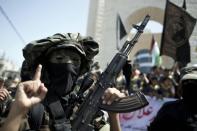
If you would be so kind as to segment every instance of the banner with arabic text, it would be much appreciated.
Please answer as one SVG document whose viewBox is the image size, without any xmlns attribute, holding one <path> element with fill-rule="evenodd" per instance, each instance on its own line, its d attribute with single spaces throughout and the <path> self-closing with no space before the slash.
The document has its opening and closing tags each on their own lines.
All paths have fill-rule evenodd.
<svg viewBox="0 0 197 131">
<path fill-rule="evenodd" d="M 168 101 L 172 101 L 176 99 L 171 98 L 155 99 L 157 98 L 153 97 L 146 96 L 147 99 L 149 103 L 149 105 L 145 107 L 134 112 L 128 113 L 121 113 L 120 115 L 120 119 L 122 130 L 123 131 L 147 131 L 147 127 L 154 118 L 156 115 L 158 111 L 164 103 Z"/>
</svg>

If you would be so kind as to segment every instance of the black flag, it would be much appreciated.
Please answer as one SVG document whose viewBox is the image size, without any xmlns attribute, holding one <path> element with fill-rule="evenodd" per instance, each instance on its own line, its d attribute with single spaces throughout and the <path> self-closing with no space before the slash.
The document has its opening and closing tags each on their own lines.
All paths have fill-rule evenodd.
<svg viewBox="0 0 197 131">
<path fill-rule="evenodd" d="M 127 33 L 121 19 L 119 14 L 117 14 L 116 21 L 116 40 L 117 44 L 116 47 L 118 51 L 121 47 L 120 42 L 120 41 Z"/>
<path fill-rule="evenodd" d="M 186 64 L 190 62 L 190 51 L 189 38 L 192 33 L 196 23 L 196 19 L 194 18 L 182 8 L 174 4 L 167 0 L 165 12 L 164 26 L 163 31 L 161 45 L 161 55 L 166 55 L 171 57 L 176 61 Z"/>
<path fill-rule="evenodd" d="M 187 1 L 183 0 L 183 3 L 182 8 L 186 10 L 186 2 Z"/>
</svg>

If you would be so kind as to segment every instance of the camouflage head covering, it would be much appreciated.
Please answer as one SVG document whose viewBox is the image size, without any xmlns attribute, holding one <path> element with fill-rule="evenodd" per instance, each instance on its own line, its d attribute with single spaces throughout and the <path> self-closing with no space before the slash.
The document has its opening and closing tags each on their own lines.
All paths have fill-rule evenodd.
<svg viewBox="0 0 197 131">
<path fill-rule="evenodd" d="M 32 78 L 35 70 L 38 64 L 42 64 L 44 65 L 47 59 L 48 54 L 52 52 L 57 49 L 61 49 L 68 48 L 76 50 L 80 55 L 82 59 L 82 62 L 79 76 L 80 75 L 84 74 L 85 72 L 89 71 L 90 67 L 90 66 L 95 55 L 98 54 L 99 50 L 99 46 L 97 42 L 92 39 L 92 37 L 82 37 L 79 33 L 75 34 L 69 33 L 65 34 L 61 34 L 59 33 L 49 37 L 28 43 L 23 50 L 23 55 L 25 59 L 22 66 L 21 72 L 21 76 L 22 80 L 27 80 Z"/>
<path fill-rule="evenodd" d="M 193 66 L 188 66 L 184 68 L 182 68 L 180 74 L 181 76 L 180 77 L 181 79 L 180 80 L 181 82 L 185 80 L 197 80 L 197 66 L 195 66 L 191 65 Z"/>
</svg>

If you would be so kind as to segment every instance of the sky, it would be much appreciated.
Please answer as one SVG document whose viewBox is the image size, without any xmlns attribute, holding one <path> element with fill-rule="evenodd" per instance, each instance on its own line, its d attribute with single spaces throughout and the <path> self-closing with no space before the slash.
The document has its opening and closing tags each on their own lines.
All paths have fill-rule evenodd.
<svg viewBox="0 0 197 131">
<path fill-rule="evenodd" d="M 56 33 L 66 33 L 70 32 L 75 33 L 79 32 L 83 35 L 86 35 L 87 24 L 88 18 L 89 4 L 89 0 L 0 0 L 0 6 L 9 18 L 12 23 L 23 40 L 19 37 L 12 27 L 4 15 L 0 12 L 0 53 L 0 57 L 5 53 L 5 58 L 13 62 L 19 69 L 24 59 L 22 54 L 22 50 L 25 46 L 25 45 L 34 40 L 36 40 L 51 36 Z M 150 21 L 146 28 L 154 30 L 151 32 L 162 32 L 162 25 L 153 21 Z"/>
<path fill-rule="evenodd" d="M 23 60 L 22 50 L 25 46 L 29 42 L 50 36 L 56 33 L 65 33 L 70 32 L 75 33 L 79 32 L 83 35 L 86 35 L 87 24 L 89 4 L 89 0 L 0 0 L 0 5 L 11 21 L 19 33 L 23 37 L 24 42 L 19 38 L 1 11 L 0 14 L 0 54 L 0 58 L 5 53 L 5 58 L 15 63 L 18 68 L 21 66 Z"/>
</svg>

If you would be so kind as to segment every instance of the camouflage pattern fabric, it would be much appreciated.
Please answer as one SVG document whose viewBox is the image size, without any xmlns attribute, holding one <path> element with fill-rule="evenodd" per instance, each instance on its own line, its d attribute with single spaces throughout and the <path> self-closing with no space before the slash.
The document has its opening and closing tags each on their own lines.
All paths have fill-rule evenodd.
<svg viewBox="0 0 197 131">
<path fill-rule="evenodd" d="M 21 75 L 22 81 L 32 79 L 35 70 L 38 64 L 45 64 L 47 59 L 47 55 L 53 51 L 53 50 L 60 49 L 68 48 L 71 49 L 75 49 L 81 55 L 82 59 L 82 63 L 79 76 L 89 71 L 90 67 L 90 66 L 95 55 L 98 54 L 99 50 L 99 44 L 95 41 L 94 41 L 92 37 L 88 36 L 89 37 L 82 37 L 79 33 L 75 34 L 69 33 L 65 34 L 61 34 L 59 33 L 49 37 L 28 43 L 23 50 L 23 55 L 25 59 L 23 63 L 21 71 Z"/>
</svg>

